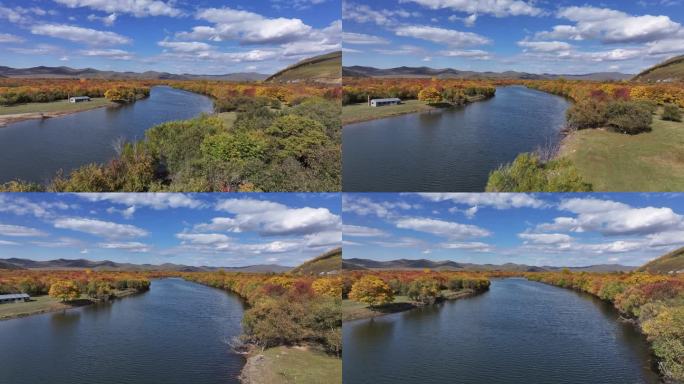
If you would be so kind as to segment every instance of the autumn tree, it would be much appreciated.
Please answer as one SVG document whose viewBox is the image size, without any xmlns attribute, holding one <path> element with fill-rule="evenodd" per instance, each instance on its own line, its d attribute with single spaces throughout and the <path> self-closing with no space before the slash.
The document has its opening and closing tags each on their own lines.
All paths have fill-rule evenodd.
<svg viewBox="0 0 684 384">
<path fill-rule="evenodd" d="M 418 94 L 418 100 L 431 104 L 438 103 L 442 101 L 442 96 L 440 92 L 436 88 L 432 87 L 428 87 L 421 90 Z"/>
<path fill-rule="evenodd" d="M 315 280 L 312 284 L 312 288 L 316 294 L 330 297 L 335 298 L 340 298 L 342 294 L 342 280 L 339 278 L 322 278 Z"/>
<path fill-rule="evenodd" d="M 349 297 L 352 300 L 368 304 L 369 306 L 373 307 L 390 303 L 394 301 L 394 296 L 391 289 L 383 280 L 376 276 L 370 275 L 366 275 L 353 284 Z"/>
<path fill-rule="evenodd" d="M 52 284 L 49 290 L 49 296 L 58 299 L 63 302 L 74 300 L 80 297 L 80 290 L 78 286 L 73 281 L 69 280 L 61 280 Z"/>
<path fill-rule="evenodd" d="M 426 304 L 430 304 L 434 303 L 441 293 L 439 282 L 429 277 L 421 277 L 410 283 L 408 290 L 408 296 L 413 300 Z"/>
</svg>

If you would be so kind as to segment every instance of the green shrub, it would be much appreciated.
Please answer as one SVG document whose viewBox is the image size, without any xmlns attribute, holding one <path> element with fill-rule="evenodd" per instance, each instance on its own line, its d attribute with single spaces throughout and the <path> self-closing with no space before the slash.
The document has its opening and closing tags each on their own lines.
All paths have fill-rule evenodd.
<svg viewBox="0 0 684 384">
<path fill-rule="evenodd" d="M 530 153 L 522 153 L 512 163 L 502 166 L 490 173 L 486 189 L 486 192 L 587 192 L 592 190 L 591 184 L 584 182 L 572 163 L 566 159 L 555 159 L 545 163 L 540 160 L 538 155 Z"/>
<path fill-rule="evenodd" d="M 678 106 L 670 104 L 671 105 L 665 105 L 664 108 L 662 115 L 662 119 L 668 121 L 672 121 L 681 122 L 682 120 L 682 115 Z"/>
<path fill-rule="evenodd" d="M 619 132 L 630 134 L 636 134 L 651 131 L 652 117 L 652 112 L 648 107 L 641 103 L 621 101 L 616 101 L 608 104 L 605 114 L 607 125 Z"/>
<path fill-rule="evenodd" d="M 606 103 L 591 99 L 578 102 L 571 106 L 566 112 L 567 125 L 571 128 L 581 130 L 581 129 L 596 128 L 604 126 L 607 122 L 605 114 L 606 110 Z"/>
</svg>

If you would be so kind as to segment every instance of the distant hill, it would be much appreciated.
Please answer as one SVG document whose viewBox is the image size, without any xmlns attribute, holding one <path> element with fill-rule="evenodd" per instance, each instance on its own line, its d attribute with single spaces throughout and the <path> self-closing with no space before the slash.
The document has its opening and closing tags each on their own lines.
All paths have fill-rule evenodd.
<svg viewBox="0 0 684 384">
<path fill-rule="evenodd" d="M 540 266 L 533 266 L 522 264 L 508 263 L 500 265 L 492 264 L 482 264 L 462 263 L 451 261 L 437 261 L 422 259 L 413 260 L 409 259 L 402 259 L 386 261 L 378 261 L 366 259 L 352 258 L 343 260 L 344 270 L 383 269 L 408 270 L 415 269 L 447 270 L 454 271 L 495 271 L 518 272 L 531 272 L 560 271 L 565 267 Z M 627 266 L 612 264 L 603 264 L 580 267 L 567 267 L 572 271 L 603 272 L 630 271 L 636 269 L 636 267 Z"/>
<path fill-rule="evenodd" d="M 341 79 L 342 55 L 341 51 L 340 51 L 317 56 L 303 60 L 280 71 L 267 78 L 265 82 L 284 83 L 288 83 L 305 82 L 309 81 L 332 84 L 341 84 Z"/>
<path fill-rule="evenodd" d="M 504 72 L 487 72 L 463 71 L 451 68 L 437 69 L 426 67 L 409 67 L 405 66 L 386 69 L 381 69 L 372 67 L 358 66 L 352 66 L 348 67 L 343 67 L 343 77 L 395 77 L 416 78 L 425 77 L 471 79 L 511 79 L 534 80 L 546 80 L 562 78 L 573 80 L 589 80 L 600 81 L 623 80 L 630 79 L 632 75 L 614 72 L 606 72 L 575 75 L 543 74 L 534 74 L 523 72 L 508 71 Z"/>
<path fill-rule="evenodd" d="M 192 272 L 213 271 L 221 269 L 227 271 L 260 273 L 283 272 L 289 271 L 291 267 L 270 264 L 264 265 L 256 265 L 241 267 L 211 267 L 203 266 L 199 267 L 167 263 L 159 265 L 145 264 L 117 263 L 109 260 L 99 261 L 94 261 L 83 259 L 60 259 L 45 261 L 36 261 L 28 259 L 14 258 L 0 259 L 0 269 L 38 269 L 47 270 L 84 269 L 116 271 L 120 270 L 133 271 L 144 271 L 148 270 L 163 271 Z"/>
<path fill-rule="evenodd" d="M 684 55 L 671 58 L 644 71 L 635 76 L 633 80 L 635 81 L 650 82 L 659 82 L 684 81 Z"/>
<path fill-rule="evenodd" d="M 647 263 L 638 269 L 640 271 L 645 271 L 653 273 L 684 273 L 684 248 L 679 248 Z"/>
<path fill-rule="evenodd" d="M 76 78 L 99 79 L 137 79 L 160 80 L 212 80 L 235 81 L 257 81 L 266 79 L 268 75 L 257 73 L 236 73 L 217 75 L 172 74 L 167 72 L 146 71 L 141 73 L 135 72 L 127 72 L 103 71 L 91 68 L 77 69 L 63 66 L 59 67 L 52 67 L 42 66 L 27 68 L 13 68 L 4 66 L 0 66 L 0 77 L 17 78 Z"/>
<path fill-rule="evenodd" d="M 326 274 L 332 272 L 339 272 L 342 268 L 342 248 L 338 248 L 325 253 L 313 259 L 306 262 L 290 271 L 291 274 L 302 275 L 317 275 Z"/>
</svg>

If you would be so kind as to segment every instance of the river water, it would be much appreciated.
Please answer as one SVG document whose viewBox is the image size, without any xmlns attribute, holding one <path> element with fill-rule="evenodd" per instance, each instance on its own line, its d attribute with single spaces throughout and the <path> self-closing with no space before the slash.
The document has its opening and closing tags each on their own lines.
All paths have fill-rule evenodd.
<svg viewBox="0 0 684 384">
<path fill-rule="evenodd" d="M 585 294 L 522 279 L 493 280 L 490 291 L 474 297 L 368 320 L 347 321 L 343 327 L 344 358 L 343 372 L 344 382 L 351 384 L 417 383 L 530 384 L 536 383 L 573 384 L 618 384 L 657 383 L 659 378 L 650 368 L 648 344 L 633 326 L 619 321 L 617 312 L 607 303 Z"/>
<path fill-rule="evenodd" d="M 225 341 L 241 334 L 241 320 L 243 313 L 243 303 L 236 295 L 178 279 L 154 280 L 148 292 L 107 303 L 88 306 L 63 312 L 39 315 L 0 322 L 0 383 L 25 384 L 47 383 L 56 384 L 94 383 L 109 384 L 137 384 L 238 383 L 237 377 L 244 364 L 244 358 L 232 352 Z"/>
<path fill-rule="evenodd" d="M 533 151 L 540 147 L 559 143 L 561 130 L 565 124 L 565 111 L 570 103 L 564 98 L 519 86 L 497 88 L 496 97 L 464 106 L 436 112 L 412 114 L 348 125 L 343 128 L 343 187 L 344 191 L 363 192 L 380 191 L 391 192 L 427 191 L 440 192 L 451 191 L 470 192 L 484 192 L 489 172 L 513 160 L 519 153 Z"/>
<path fill-rule="evenodd" d="M 66 173 L 85 164 L 106 162 L 115 156 L 114 142 L 121 138 L 131 141 L 142 139 L 146 130 L 156 125 L 167 121 L 188 119 L 213 110 L 213 101 L 205 96 L 164 86 L 156 86 L 151 89 L 150 97 L 128 105 L 101 108 L 54 118 L 22 121 L 0 128 L 0 183 L 16 179 L 43 183 L 54 177 L 58 169 L 63 169 Z"/>
</svg>

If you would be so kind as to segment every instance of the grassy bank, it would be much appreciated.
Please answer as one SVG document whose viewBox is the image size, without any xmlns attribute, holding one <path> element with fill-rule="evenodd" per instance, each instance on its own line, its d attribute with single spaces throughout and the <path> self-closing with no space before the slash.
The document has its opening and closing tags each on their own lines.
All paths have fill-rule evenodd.
<svg viewBox="0 0 684 384">
<path fill-rule="evenodd" d="M 684 189 L 684 130 L 684 123 L 680 122 L 663 121 L 660 117 L 660 110 L 653 119 L 652 131 L 635 135 L 628 135 L 603 129 L 587 129 L 574 132 L 564 139 L 559 155 L 570 159 L 584 180 L 592 184 L 594 191 L 680 191 Z"/>
<path fill-rule="evenodd" d="M 32 103 L 9 106 L 0 106 L 0 127 L 13 123 L 26 120 L 48 118 L 61 116 L 107 106 L 115 106 L 116 104 L 104 98 L 93 98 L 90 102 L 72 103 L 65 100 L 43 103 Z"/>
<path fill-rule="evenodd" d="M 338 383 L 342 382 L 342 359 L 331 356 L 317 350 L 305 347 L 292 347 L 280 346 L 262 351 L 258 350 L 250 355 L 240 377 L 241 382 L 245 384 L 287 384 L 292 383 L 303 384 Z"/>
<path fill-rule="evenodd" d="M 92 304 L 98 302 L 85 295 L 81 295 L 78 299 L 67 302 L 62 302 L 55 298 L 45 295 L 32 297 L 31 301 L 26 302 L 3 304 L 0 305 L 0 320 L 5 320 L 29 316 L 44 313 L 61 311 L 79 307 Z M 119 298 L 135 294 L 137 291 L 133 289 L 128 289 L 121 291 L 115 291 L 114 295 Z"/>
<path fill-rule="evenodd" d="M 364 103 L 347 105 L 342 107 L 342 125 L 385 118 L 407 114 L 437 110 L 438 108 L 428 105 L 421 101 L 415 100 L 406 100 L 401 103 L 403 104 L 379 107 L 371 107 Z"/>
<path fill-rule="evenodd" d="M 404 311 L 412 309 L 423 305 L 412 300 L 407 296 L 395 296 L 392 303 L 371 308 L 366 304 L 347 299 L 343 300 L 342 307 L 343 321 L 348 321 L 367 318 L 371 318 Z M 446 290 L 441 292 L 443 300 L 454 300 L 473 295 L 475 291 L 468 289 L 458 291 Z"/>
</svg>

